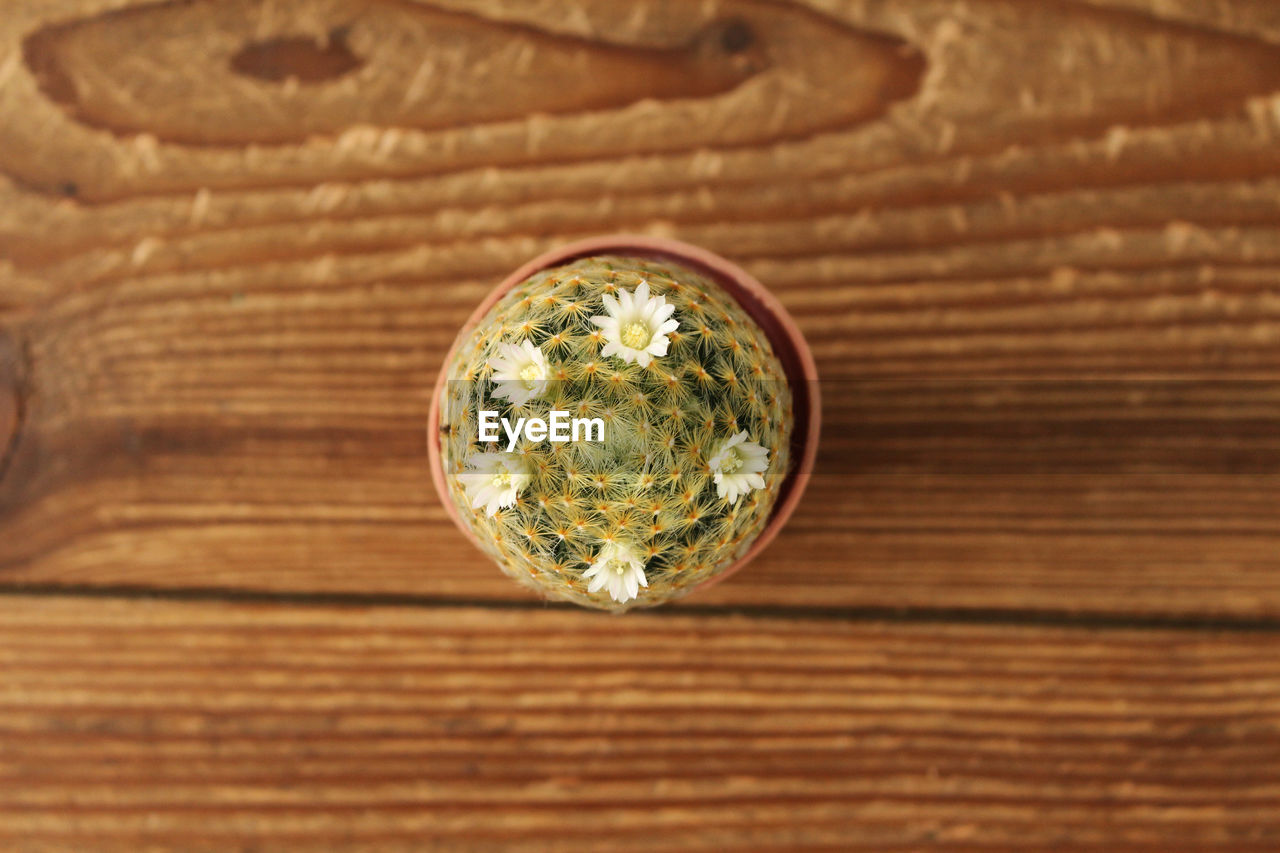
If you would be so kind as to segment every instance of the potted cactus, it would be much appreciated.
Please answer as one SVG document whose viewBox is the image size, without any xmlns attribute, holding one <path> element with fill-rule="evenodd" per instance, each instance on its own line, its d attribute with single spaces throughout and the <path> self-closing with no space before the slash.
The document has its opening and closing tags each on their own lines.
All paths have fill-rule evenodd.
<svg viewBox="0 0 1280 853">
<path fill-rule="evenodd" d="M 433 477 L 443 503 L 462 530 L 510 576 L 550 597 L 614 612 L 662 603 L 740 568 L 774 536 L 800 497 L 816 452 L 818 409 L 813 360 L 789 316 L 758 282 L 725 260 L 687 244 L 638 236 L 586 240 L 538 257 L 504 281 L 476 311 L 447 356 L 432 400 L 429 445 Z"/>
</svg>

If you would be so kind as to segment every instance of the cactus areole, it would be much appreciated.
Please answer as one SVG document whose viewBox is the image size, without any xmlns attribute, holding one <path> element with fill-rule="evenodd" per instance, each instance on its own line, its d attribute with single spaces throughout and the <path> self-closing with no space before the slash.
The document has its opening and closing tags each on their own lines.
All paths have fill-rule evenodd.
<svg viewBox="0 0 1280 853">
<path fill-rule="evenodd" d="M 789 317 L 758 283 L 734 266 L 693 246 L 648 238 L 622 237 L 576 243 L 522 268 L 494 292 L 455 341 L 433 397 L 430 445 L 433 474 L 442 499 L 459 526 L 511 577 L 548 597 L 613 611 L 660 604 L 741 566 L 777 532 L 805 485 L 816 448 L 818 412 L 813 360 Z"/>
</svg>

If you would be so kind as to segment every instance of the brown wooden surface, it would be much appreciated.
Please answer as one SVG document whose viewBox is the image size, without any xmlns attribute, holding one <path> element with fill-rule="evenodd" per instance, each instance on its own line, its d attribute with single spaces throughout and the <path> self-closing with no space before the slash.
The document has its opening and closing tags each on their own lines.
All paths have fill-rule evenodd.
<svg viewBox="0 0 1280 853">
<path fill-rule="evenodd" d="M 140 836 L 180 850 L 225 850 L 252 836 L 258 849 L 725 850 L 808 847 L 878 851 L 940 849 L 1091 849 L 1271 851 L 1279 844 L 1280 668 L 1275 634 L 1102 630 L 675 615 L 608 616 L 567 611 L 506 613 L 497 632 L 493 610 L 307 607 L 13 598 L 0 602 L 0 791 L 0 843 L 126 849 Z"/>
<path fill-rule="evenodd" d="M 522 597 L 451 530 L 426 479 L 423 426 L 428 388 L 456 326 L 503 273 L 558 239 L 617 228 L 672 233 L 739 259 L 780 294 L 812 341 L 825 382 L 827 427 L 817 484 L 777 549 L 704 602 L 1046 609 L 1277 615 L 1277 494 L 1277 348 L 1277 101 L 1280 61 L 1271 6 L 1163 5 L 1159 16 L 1072 4 L 934 3 L 813 11 L 785 5 L 730 3 L 717 12 L 680 4 L 641 15 L 600 3 L 564 20 L 481 7 L 469 15 L 407 4 L 286 3 L 256 14 L 231 4 L 162 5 L 95 15 L 91 3 L 19 4 L 6 18 L 0 113 L 0 249 L 6 257 L 2 348 L 20 362 L 25 418 L 0 482 L 0 580 L 17 585 L 181 587 L 393 593 L 472 598 Z M 524 88 L 496 85 L 483 58 L 500 49 L 528 64 Z M 265 145 L 269 112 L 290 128 L 300 112 L 315 118 L 307 142 Z M 688 68 L 640 100 L 631 88 L 655 64 Z M 183 145 L 186 124 L 217 108 L 207 145 Z M 579 108 L 565 101 L 561 59 L 583 72 Z M 1150 375 L 1207 380 L 1207 385 L 1143 383 Z M 310 82 L 273 81 L 284 63 Z M 418 101 L 419 128 L 401 113 Z M 462 106 L 484 90 L 489 107 Z"/>
<path fill-rule="evenodd" d="M 483 0 L 134 3 L 127 0 L 16 0 L 0 13 L 0 597 L 1 831 L 17 849 L 252 849 L 304 841 L 317 848 L 544 846 L 895 849 L 1276 849 L 1280 765 L 1272 656 L 1280 609 L 1280 8 L 1268 0 L 974 0 L 504 4 Z M 457 326 L 504 273 L 560 240 L 618 229 L 680 237 L 738 260 L 778 294 L 814 346 L 826 409 L 818 475 L 791 524 L 759 562 L 666 614 L 605 620 L 542 606 L 502 577 L 451 528 L 428 481 L 423 428 L 430 385 Z"/>
</svg>

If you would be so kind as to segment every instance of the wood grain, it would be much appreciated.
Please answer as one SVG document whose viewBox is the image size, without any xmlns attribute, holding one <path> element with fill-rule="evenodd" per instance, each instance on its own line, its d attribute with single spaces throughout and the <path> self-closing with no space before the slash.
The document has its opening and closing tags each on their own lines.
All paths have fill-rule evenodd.
<svg viewBox="0 0 1280 853">
<path fill-rule="evenodd" d="M 1280 844 L 1280 668 L 1273 634 L 1103 630 L 658 615 L 615 618 L 572 611 L 292 607 L 13 597 L 0 598 L 0 837 L 6 849 L 643 850 L 1013 850 L 1264 851 Z"/>
<path fill-rule="evenodd" d="M 758 564 L 697 599 L 700 604 L 997 609 L 1274 618 L 1280 614 L 1280 298 L 1280 16 L 1268 2 L 880 2 L 575 4 L 572 14 L 475 0 L 440 2 L 130 3 L 60 0 L 11 3 L 0 23 L 0 329 L 24 363 L 21 396 L 0 383 L 0 427 L 21 423 L 0 472 L 0 584 L 29 586 L 204 588 L 494 599 L 523 597 L 450 528 L 427 480 L 423 427 L 430 384 L 455 330 L 494 281 L 538 251 L 572 236 L 623 229 L 682 237 L 741 261 L 793 310 L 819 361 L 828 423 L 816 482 L 789 529 Z"/>
<path fill-rule="evenodd" d="M 1280 845 L 1280 290 L 1280 7 L 1265 0 L 844 0 L 518 4 L 489 1 L 13 0 L 0 16 L 0 850 L 272 850 L 973 850 L 1274 851 Z M 819 360 L 827 425 L 814 484 L 790 526 L 759 562 L 680 607 L 618 619 L 535 604 L 452 530 L 428 482 L 424 428 L 429 387 L 457 327 L 495 281 L 539 251 L 570 238 L 617 229 L 680 237 L 742 262 L 793 311 Z"/>
</svg>

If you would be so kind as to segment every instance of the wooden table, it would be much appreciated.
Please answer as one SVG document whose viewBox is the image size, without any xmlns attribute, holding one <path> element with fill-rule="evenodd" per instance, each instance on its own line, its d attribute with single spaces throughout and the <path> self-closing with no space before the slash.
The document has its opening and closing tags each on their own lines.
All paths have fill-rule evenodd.
<svg viewBox="0 0 1280 853">
<path fill-rule="evenodd" d="M 976 850 L 1277 851 L 1280 839 L 1280 8 L 1267 0 L 977 0 L 502 4 L 495 0 L 134 3 L 129 0 L 12 0 L 0 20 L 0 850 Z M 778 293 L 810 339 L 823 377 L 826 427 L 815 480 L 791 525 L 761 559 L 731 581 L 665 610 L 615 618 L 537 602 L 505 579 L 449 525 L 426 474 L 424 421 L 433 374 L 461 321 L 501 275 L 556 242 L 618 229 L 680 237 L 738 260 Z"/>
</svg>

